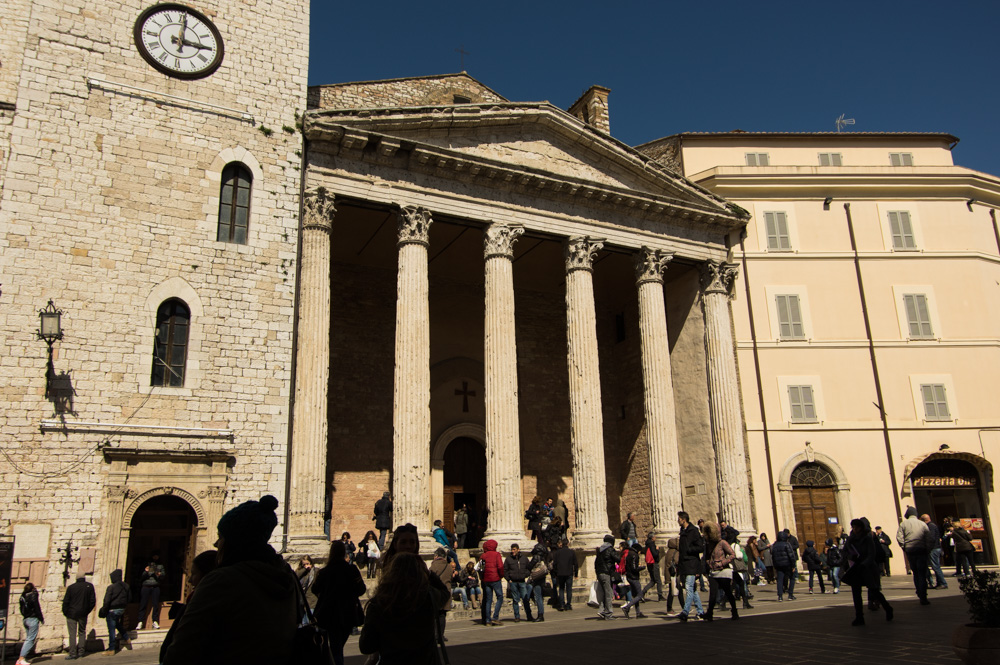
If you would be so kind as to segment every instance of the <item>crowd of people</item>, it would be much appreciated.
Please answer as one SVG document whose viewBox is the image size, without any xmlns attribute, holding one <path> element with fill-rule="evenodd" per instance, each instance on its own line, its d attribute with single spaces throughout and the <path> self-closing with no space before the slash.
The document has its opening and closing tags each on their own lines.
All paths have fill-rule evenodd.
<svg viewBox="0 0 1000 665">
<path fill-rule="evenodd" d="M 410 524 L 397 527 L 386 548 L 392 508 L 388 493 L 376 504 L 373 519 L 380 534 L 370 530 L 357 546 L 346 532 L 331 544 L 326 566 L 316 566 L 310 556 L 301 557 L 294 571 L 268 543 L 277 522 L 277 499 L 267 496 L 235 506 L 219 521 L 216 548 L 194 557 L 189 576 L 189 592 L 184 603 L 173 603 L 169 614 L 172 624 L 159 651 L 161 664 L 277 662 L 296 650 L 296 632 L 313 625 L 328 634 L 333 661 L 340 665 L 348 636 L 360 630 L 360 650 L 378 656 L 380 663 L 436 663 L 445 649 L 446 613 L 460 600 L 464 609 L 478 609 L 482 626 L 501 626 L 500 609 L 509 598 L 514 620 L 543 623 L 546 607 L 573 612 L 574 581 L 580 576 L 578 552 L 570 547 L 565 528 L 565 504 L 535 496 L 524 513 L 529 533 L 524 549 L 515 543 L 502 553 L 496 540 L 486 539 L 479 555 L 461 564 L 457 552 L 466 544 L 458 530 L 462 509 L 455 514 L 456 534 L 435 520 L 432 535 L 436 548 L 429 564 L 421 557 L 417 528 Z M 607 534 L 594 555 L 594 580 L 587 601 L 604 621 L 617 618 L 613 601 L 618 600 L 622 618 L 643 619 L 647 595 L 655 588 L 655 602 L 666 602 L 666 615 L 683 621 L 713 621 L 716 611 L 729 611 L 732 620 L 752 608 L 753 588 L 774 584 L 778 602 L 795 601 L 795 583 L 807 580 L 809 594 L 839 593 L 843 583 L 851 587 L 856 626 L 865 625 L 864 590 L 869 610 L 883 610 L 886 621 L 893 621 L 894 610 L 881 591 L 881 578 L 890 575 L 894 539 L 863 517 L 852 520 L 850 532 L 818 543 L 808 539 L 803 547 L 787 528 L 770 540 L 766 533 L 752 534 L 740 543 L 740 533 L 725 521 L 691 523 L 688 513 L 678 512 L 678 533 L 661 544 L 652 531 L 641 541 L 634 513 L 628 513 L 616 536 Z M 959 523 L 947 517 L 941 528 L 909 506 L 895 536 L 921 604 L 928 605 L 927 590 L 948 587 L 941 563 L 945 548 L 954 555 L 957 577 L 974 573 L 972 537 Z M 62 608 L 68 628 L 69 660 L 83 656 L 88 616 L 98 606 L 94 586 L 82 575 L 66 590 Z M 98 614 L 107 621 L 110 651 L 130 646 L 123 619 L 131 591 L 120 570 L 114 570 Z M 26 636 L 17 665 L 28 665 L 43 617 L 36 587 L 26 584 L 19 600 Z M 141 575 L 139 629 L 151 609 L 157 627 L 163 568 L 155 554 Z M 369 589 L 365 580 L 377 585 L 364 607 L 361 600 Z M 641 580 L 643 568 L 649 577 L 644 587 Z M 707 608 L 698 592 L 707 593 Z"/>
</svg>

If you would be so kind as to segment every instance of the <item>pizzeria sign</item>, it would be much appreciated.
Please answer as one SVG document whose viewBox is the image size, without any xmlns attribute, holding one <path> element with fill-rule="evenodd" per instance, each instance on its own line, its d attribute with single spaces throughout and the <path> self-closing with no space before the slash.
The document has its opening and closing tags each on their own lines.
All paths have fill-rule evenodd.
<svg viewBox="0 0 1000 665">
<path fill-rule="evenodd" d="M 977 479 L 974 477 L 969 477 L 923 476 L 912 480 L 913 488 L 920 488 L 957 487 L 966 488 L 973 488 L 977 486 Z"/>
</svg>

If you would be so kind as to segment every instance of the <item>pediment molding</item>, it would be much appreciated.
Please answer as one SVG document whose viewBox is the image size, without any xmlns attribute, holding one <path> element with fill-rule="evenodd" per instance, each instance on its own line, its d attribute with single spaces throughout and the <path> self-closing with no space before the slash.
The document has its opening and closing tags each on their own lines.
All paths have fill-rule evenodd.
<svg viewBox="0 0 1000 665">
<path fill-rule="evenodd" d="M 624 145 L 593 132 L 570 116 L 562 118 L 549 113 L 535 113 L 531 121 L 545 122 L 583 143 L 585 148 L 601 148 L 602 157 L 617 160 L 618 166 L 641 172 L 655 188 L 665 190 L 663 195 L 600 183 L 421 142 L 415 139 L 391 135 L 391 129 L 401 127 L 399 114 L 414 121 L 403 123 L 408 130 L 434 130 L 440 114 L 451 119 L 446 123 L 452 130 L 457 129 L 455 118 L 470 116 L 470 126 L 479 128 L 493 124 L 524 124 L 526 115 L 483 118 L 465 106 L 446 114 L 439 106 L 428 116 L 428 109 L 379 109 L 309 113 L 306 118 L 304 135 L 313 143 L 310 149 L 350 160 L 458 181 L 486 188 L 560 200 L 578 205 L 612 208 L 664 218 L 664 222 L 714 226 L 724 233 L 744 225 L 745 221 L 727 207 L 724 200 L 670 172 L 653 161 L 620 149 Z M 376 117 L 380 122 L 357 122 Z"/>
</svg>

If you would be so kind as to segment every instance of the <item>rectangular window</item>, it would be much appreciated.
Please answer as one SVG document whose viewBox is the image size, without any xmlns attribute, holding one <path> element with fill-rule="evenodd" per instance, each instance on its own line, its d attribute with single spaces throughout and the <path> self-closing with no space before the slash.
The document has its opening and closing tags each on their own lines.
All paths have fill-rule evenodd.
<svg viewBox="0 0 1000 665">
<path fill-rule="evenodd" d="M 791 248 L 787 222 L 786 212 L 765 212 L 764 214 L 767 237 L 768 250 L 790 250 Z"/>
<path fill-rule="evenodd" d="M 813 390 L 811 386 L 788 386 L 789 402 L 790 408 L 791 422 L 817 422 L 818 418 L 816 412 L 813 394 Z"/>
<path fill-rule="evenodd" d="M 776 295 L 776 301 L 779 326 L 779 338 L 784 339 L 805 339 L 801 313 L 800 300 L 799 295 Z"/>
<path fill-rule="evenodd" d="M 745 153 L 746 163 L 749 166 L 769 166 L 769 158 L 768 153 Z"/>
<path fill-rule="evenodd" d="M 889 211 L 888 215 L 893 246 L 894 250 L 914 250 L 916 247 L 910 215 L 908 211 Z"/>
<path fill-rule="evenodd" d="M 842 158 L 840 153 L 819 153 L 819 162 L 820 166 L 842 166 Z"/>
<path fill-rule="evenodd" d="M 913 157 L 911 153 L 889 153 L 891 166 L 913 166 Z"/>
<path fill-rule="evenodd" d="M 948 407 L 944 384 L 922 384 L 920 387 L 925 410 L 925 419 L 929 421 L 950 421 L 951 417 Z"/>
<path fill-rule="evenodd" d="M 930 319 L 926 295 L 920 294 L 908 294 L 903 296 L 908 324 L 910 338 L 933 338 L 934 335 Z"/>
</svg>

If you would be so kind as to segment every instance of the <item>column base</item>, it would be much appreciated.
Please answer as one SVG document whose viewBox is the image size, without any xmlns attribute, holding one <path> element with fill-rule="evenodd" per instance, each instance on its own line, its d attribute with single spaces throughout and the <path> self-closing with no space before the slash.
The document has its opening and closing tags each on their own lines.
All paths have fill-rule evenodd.
<svg viewBox="0 0 1000 665">
<path fill-rule="evenodd" d="M 516 544 L 526 554 L 530 553 L 536 542 L 526 535 L 524 531 L 518 530 L 487 530 L 479 544 L 481 549 L 486 540 L 495 540 L 498 544 L 498 551 L 507 552 L 511 552 L 511 545 Z"/>
<path fill-rule="evenodd" d="M 613 535 L 610 529 L 604 530 L 574 530 L 570 545 L 575 549 L 584 549 L 597 547 L 603 544 L 605 535 Z"/>
<path fill-rule="evenodd" d="M 324 562 L 328 560 L 331 541 L 323 534 L 321 533 L 317 535 L 291 535 L 287 537 L 287 543 L 283 558 L 289 561 L 308 555 L 317 563 Z"/>
<path fill-rule="evenodd" d="M 673 538 L 679 538 L 679 526 L 672 529 L 662 529 L 658 527 L 653 529 L 653 532 L 656 538 L 658 547 L 666 548 L 668 539 Z"/>
</svg>

